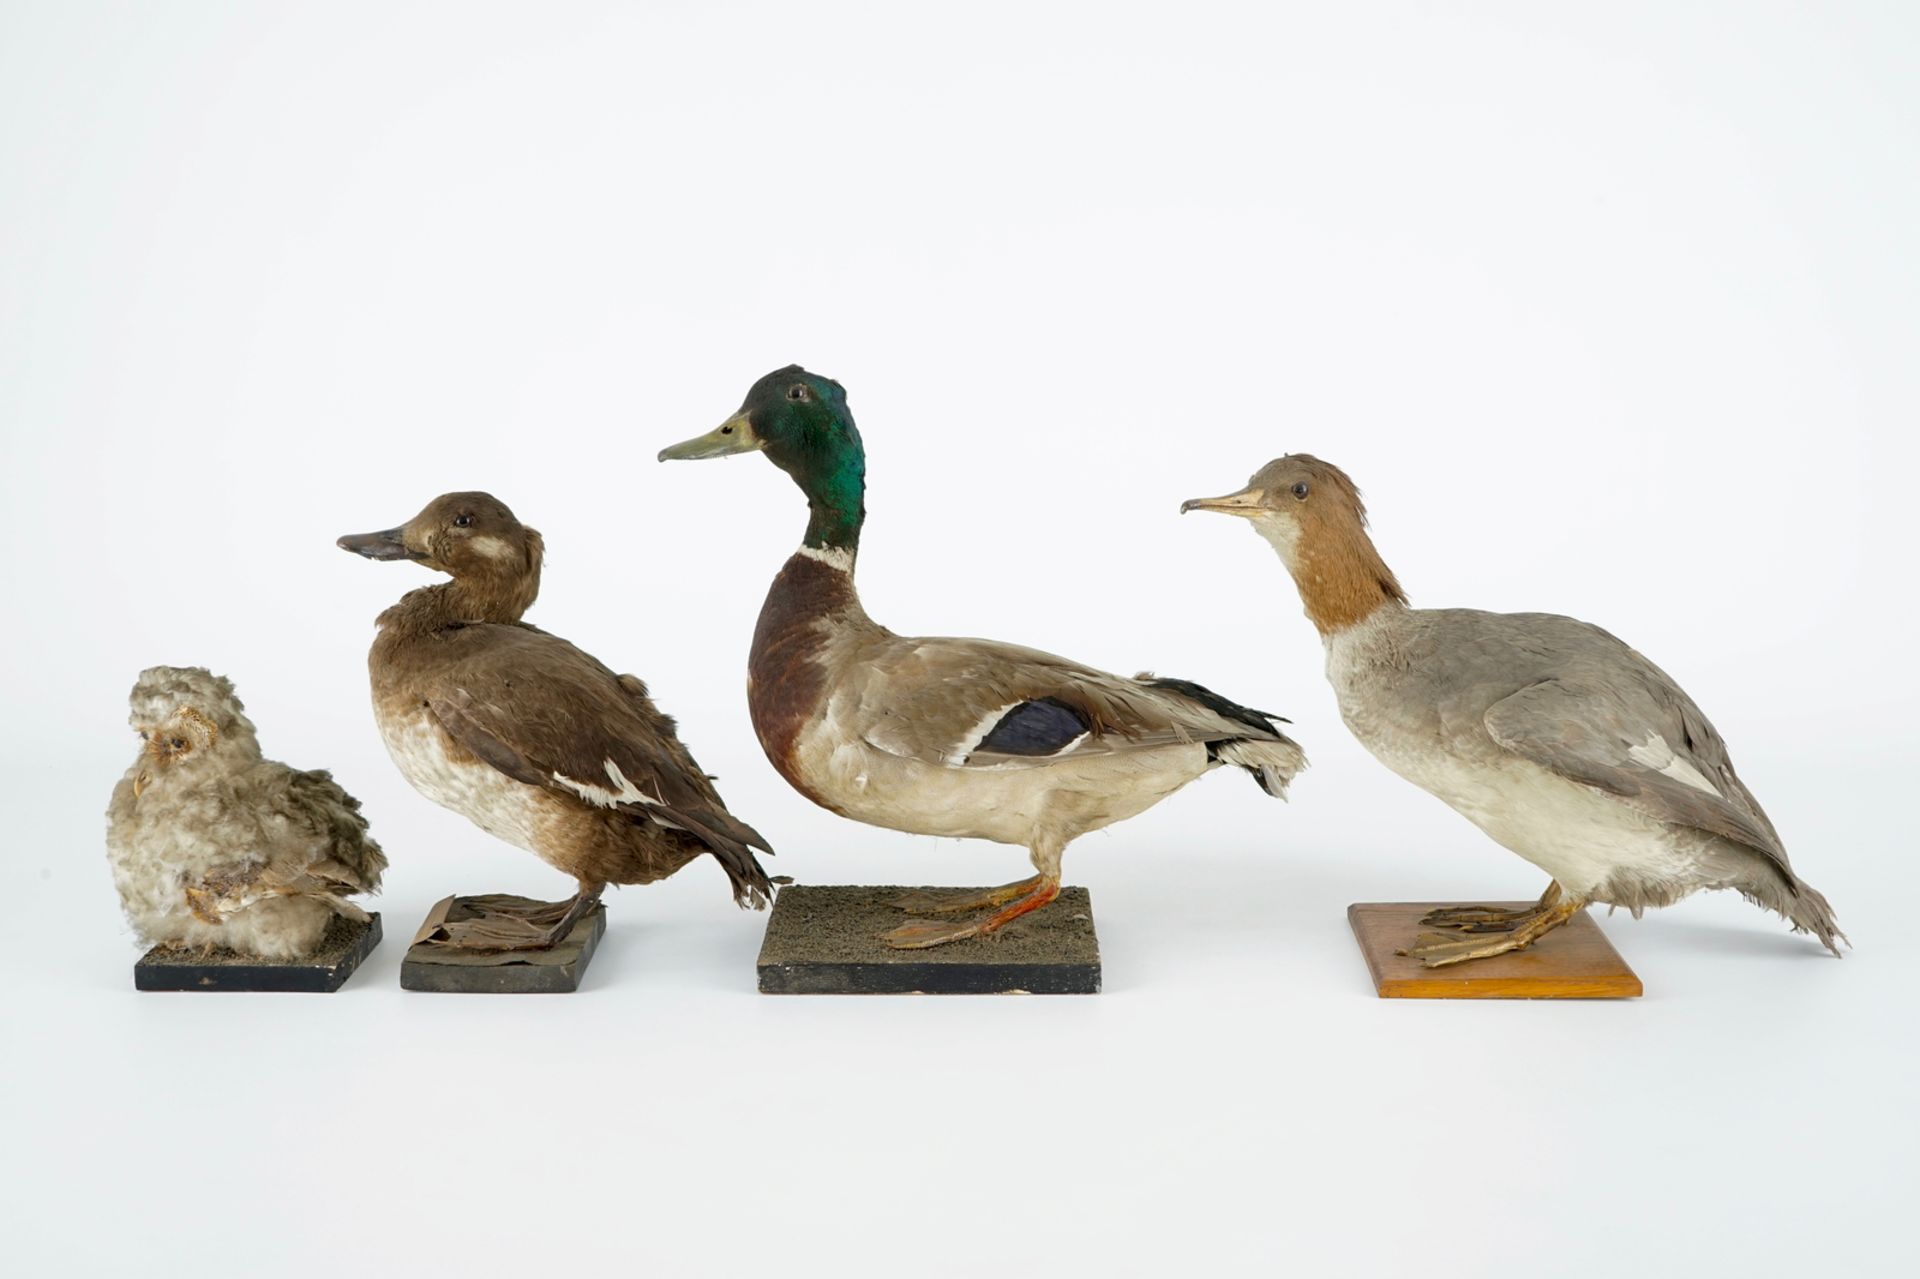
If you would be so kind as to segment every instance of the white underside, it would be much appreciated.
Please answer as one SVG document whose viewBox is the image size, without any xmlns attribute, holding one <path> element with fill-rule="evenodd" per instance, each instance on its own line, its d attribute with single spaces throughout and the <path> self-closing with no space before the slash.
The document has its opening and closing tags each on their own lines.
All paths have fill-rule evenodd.
<svg viewBox="0 0 1920 1279">
<path fill-rule="evenodd" d="M 399 720 L 381 717 L 380 732 L 390 755 L 406 780 L 426 798 L 465 817 L 491 835 L 543 857 L 541 792 L 477 760 L 459 762 L 450 754 L 447 734 L 425 709 Z"/>
<path fill-rule="evenodd" d="M 831 713 L 802 730 L 795 761 L 809 790 L 834 796 L 838 810 L 856 821 L 919 834 L 982 839 L 1037 849 L 1036 863 L 1081 834 L 1136 816 L 1212 768 L 1202 744 L 1180 744 L 1076 760 L 991 767 L 942 766 L 888 753 L 861 740 L 847 741 L 844 730 L 831 727 Z"/>
<path fill-rule="evenodd" d="M 1665 824 L 1642 814 L 1607 793 L 1571 781 L 1529 761 L 1516 758 L 1502 767 L 1466 764 L 1431 753 L 1416 754 L 1361 737 L 1368 749 L 1394 772 L 1450 805 L 1502 845 L 1542 869 L 1574 894 L 1592 899 L 1604 883 L 1622 877 L 1662 883 L 1687 880 L 1697 873 L 1697 856 Z"/>
</svg>

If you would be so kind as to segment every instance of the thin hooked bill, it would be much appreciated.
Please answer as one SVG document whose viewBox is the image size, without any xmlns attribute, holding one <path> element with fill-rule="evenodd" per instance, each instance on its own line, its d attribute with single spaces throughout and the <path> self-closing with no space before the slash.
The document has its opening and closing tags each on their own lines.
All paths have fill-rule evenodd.
<svg viewBox="0 0 1920 1279">
<path fill-rule="evenodd" d="M 1249 487 L 1238 492 L 1218 497 L 1188 499 L 1181 504 L 1180 512 L 1184 514 L 1194 511 L 1210 511 L 1240 515 L 1248 515 L 1265 507 L 1263 496 L 1257 489 Z"/>
<path fill-rule="evenodd" d="M 681 460 L 698 460 L 759 450 L 766 444 L 753 430 L 749 413 L 743 409 L 708 433 L 662 449 L 658 455 L 658 461 Z"/>
</svg>

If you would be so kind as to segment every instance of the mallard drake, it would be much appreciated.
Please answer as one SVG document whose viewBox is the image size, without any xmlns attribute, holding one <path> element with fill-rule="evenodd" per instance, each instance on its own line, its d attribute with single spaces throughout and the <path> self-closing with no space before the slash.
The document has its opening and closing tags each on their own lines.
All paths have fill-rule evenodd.
<svg viewBox="0 0 1920 1279">
<path fill-rule="evenodd" d="M 577 895 L 548 918 L 493 918 L 446 926 L 450 943 L 492 950 L 538 949 L 558 941 L 595 906 L 606 885 L 653 883 L 707 852 L 726 870 L 736 903 L 764 907 L 771 887 L 752 850 L 773 851 L 756 831 L 732 815 L 638 678 L 616 673 L 577 647 L 519 620 L 538 595 L 544 539 L 489 493 L 443 494 L 401 527 L 339 538 L 340 547 L 370 559 L 410 561 L 450 575 L 451 580 L 411 591 L 379 616 L 369 664 L 376 721 L 390 754 L 413 788 L 499 838 L 528 850 L 578 881 Z"/>
<path fill-rule="evenodd" d="M 144 943 L 225 949 L 282 962 L 306 958 L 317 949 L 336 917 L 365 922 L 369 915 L 347 898 L 377 891 L 388 860 L 370 834 L 359 804 L 323 770 L 299 770 L 263 757 L 256 733 L 230 680 L 203 669 L 160 666 L 141 672 L 131 693 L 129 719 L 143 746 L 110 798 L 107 846 L 114 879 L 128 919 Z"/>
<path fill-rule="evenodd" d="M 1560 615 L 1413 608 L 1367 532 L 1361 494 L 1343 470 L 1308 454 L 1293 454 L 1267 464 L 1236 494 L 1187 501 L 1181 508 L 1243 516 L 1277 550 L 1327 648 L 1327 669 L 1343 719 L 1360 742 L 1391 770 L 1450 805 L 1501 844 L 1553 876 L 1538 904 L 1521 912 L 1471 906 L 1433 912 L 1424 922 L 1449 934 L 1424 934 L 1408 952 L 1435 967 L 1522 949 L 1594 902 L 1627 907 L 1635 916 L 1703 889 L 1731 888 L 1817 938 L 1834 953 L 1843 938 L 1826 899 L 1796 875 L 1771 821 L 1736 774 L 1723 739 L 1687 694 L 1662 670 L 1604 629 Z"/>
<path fill-rule="evenodd" d="M 978 838 L 1027 847 L 1037 875 L 993 890 L 912 901 L 908 908 L 937 913 L 987 912 L 957 921 L 911 920 L 886 935 L 895 948 L 922 948 L 991 933 L 1059 895 L 1063 849 L 1076 837 L 1138 814 L 1223 763 L 1243 768 L 1271 795 L 1280 796 L 1306 760 L 1272 715 L 1243 707 L 1187 680 L 1119 677 L 1039 651 L 986 640 L 900 637 L 867 617 L 854 584 L 856 554 L 864 518 L 864 452 L 842 386 L 791 365 L 757 380 L 736 412 L 711 433 L 661 451 L 661 461 L 761 451 L 792 478 L 808 499 L 810 518 L 802 544 L 775 578 L 758 620 L 749 658 L 749 709 L 761 745 L 777 771 L 804 796 L 833 812 L 865 823 L 919 834 Z"/>
</svg>

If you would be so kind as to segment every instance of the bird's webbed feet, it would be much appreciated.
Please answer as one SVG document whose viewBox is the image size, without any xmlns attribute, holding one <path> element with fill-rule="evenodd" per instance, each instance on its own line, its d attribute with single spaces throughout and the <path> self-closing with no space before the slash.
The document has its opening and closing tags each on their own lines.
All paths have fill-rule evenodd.
<svg viewBox="0 0 1920 1279">
<path fill-rule="evenodd" d="M 1563 894 L 1557 881 L 1551 881 L 1535 905 L 1513 909 L 1477 905 L 1438 908 L 1422 917 L 1421 923 L 1426 926 L 1472 933 L 1509 932 L 1526 924 L 1561 901 Z"/>
<path fill-rule="evenodd" d="M 898 949 L 924 949 L 971 937 L 991 935 L 1011 921 L 1052 902 L 1060 892 L 1059 879 L 1037 876 L 1030 880 L 962 897 L 941 895 L 942 905 L 902 908 L 962 911 L 1012 902 L 996 912 L 958 921 L 913 920 L 881 935 L 890 947 Z"/>
<path fill-rule="evenodd" d="M 1554 882 L 1534 906 L 1518 910 L 1489 907 L 1459 907 L 1436 910 L 1423 917 L 1422 924 L 1449 930 L 1445 933 L 1422 933 L 1416 937 L 1413 945 L 1398 953 L 1423 960 L 1425 967 L 1434 968 L 1524 949 L 1583 910 L 1586 902 L 1569 897 Z"/>
<path fill-rule="evenodd" d="M 1040 886 L 1043 878 L 1037 875 L 1026 880 L 987 889 L 915 891 L 894 899 L 890 904 L 899 909 L 914 914 L 946 914 L 996 908 L 1033 892 Z"/>
<path fill-rule="evenodd" d="M 1421 918 L 1421 924 L 1429 927 L 1444 928 L 1465 933 L 1490 933 L 1510 931 L 1537 913 L 1537 907 L 1506 909 L 1487 906 L 1459 906 L 1436 909 Z"/>
<path fill-rule="evenodd" d="M 522 900 L 492 896 L 465 899 L 472 916 L 466 919 L 441 921 L 426 940 L 453 949 L 498 952 L 545 950 L 564 940 L 576 924 L 598 905 L 603 888 L 597 887 L 560 902 L 527 903 Z"/>
</svg>

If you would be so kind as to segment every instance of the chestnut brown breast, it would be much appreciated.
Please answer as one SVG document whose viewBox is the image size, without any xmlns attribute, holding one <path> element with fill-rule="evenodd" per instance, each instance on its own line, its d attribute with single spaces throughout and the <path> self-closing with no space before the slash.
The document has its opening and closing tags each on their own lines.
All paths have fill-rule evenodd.
<svg viewBox="0 0 1920 1279">
<path fill-rule="evenodd" d="M 758 619 L 749 659 L 749 709 L 756 733 L 770 762 L 790 784 L 817 803 L 825 802 L 803 785 L 794 762 L 800 733 L 825 696 L 829 670 L 819 656 L 829 620 L 858 602 L 849 575 L 807 555 L 796 552 L 776 575 Z"/>
</svg>

